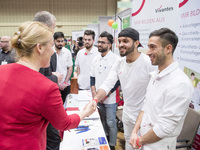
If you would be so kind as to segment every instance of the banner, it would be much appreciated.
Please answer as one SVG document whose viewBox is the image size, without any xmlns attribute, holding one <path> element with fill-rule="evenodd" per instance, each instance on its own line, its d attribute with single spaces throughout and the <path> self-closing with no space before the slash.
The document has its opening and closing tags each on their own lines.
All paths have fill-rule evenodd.
<svg viewBox="0 0 200 150">
<path fill-rule="evenodd" d="M 194 105 L 194 109 L 199 112 L 200 112 L 200 63 L 200 8 L 199 1 L 195 0 L 180 0 L 179 3 L 179 7 L 177 15 L 177 34 L 179 37 L 179 42 L 176 49 L 174 53 L 174 59 L 178 61 L 180 65 L 180 66 L 188 76 L 190 79 L 194 88 L 194 94 L 192 100 L 192 104 Z M 192 150 L 199 150 L 200 148 L 200 128 L 199 128 L 193 145 Z"/>
<path fill-rule="evenodd" d="M 72 31 L 72 40 L 75 40 L 76 41 L 78 37 L 83 37 L 84 33 L 84 31 L 82 30 L 78 31 Z"/>
<path fill-rule="evenodd" d="M 132 15 L 132 27 L 137 30 L 140 34 L 140 41 L 144 48 L 139 50 L 146 52 L 148 48 L 147 46 L 149 37 L 149 34 L 153 31 L 159 29 L 163 27 L 167 27 L 175 31 L 176 23 L 176 14 L 178 6 L 178 2 L 175 0 L 133 0 Z"/>
<path fill-rule="evenodd" d="M 185 67 L 189 68 L 194 71 L 200 73 L 200 25 L 200 5 L 199 1 L 195 0 L 181 0 L 182 2 L 187 1 L 184 5 L 180 3 L 177 15 L 177 21 L 178 19 L 177 28 L 177 34 L 179 37 L 179 42 L 176 50 L 174 55 L 176 60 L 180 62 L 182 69 Z"/>
<path fill-rule="evenodd" d="M 148 0 L 150 1 L 144 0 L 133 0 L 132 19 L 132 27 L 137 30 L 140 34 L 140 41 L 144 48 L 139 50 L 145 53 L 148 49 L 147 45 L 150 32 L 159 29 L 163 27 L 167 27 L 176 32 L 177 36 L 179 37 L 179 41 L 176 49 L 174 53 L 174 59 L 178 61 L 181 69 L 188 75 L 194 88 L 194 94 L 192 100 L 192 104 L 196 111 L 200 112 L 200 8 L 200 4 L 199 0 Z M 200 127 L 193 145 L 192 150 L 200 150 Z"/>
</svg>

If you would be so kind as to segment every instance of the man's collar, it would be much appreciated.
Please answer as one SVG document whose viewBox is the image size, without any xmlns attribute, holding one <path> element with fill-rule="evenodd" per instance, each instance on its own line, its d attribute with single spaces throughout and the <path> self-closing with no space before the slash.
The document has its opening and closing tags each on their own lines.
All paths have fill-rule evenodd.
<svg viewBox="0 0 200 150">
<path fill-rule="evenodd" d="M 54 44 L 53 48 L 54 52 L 56 52 L 58 54 L 62 53 L 62 49 L 61 48 L 60 53 L 57 52 Z"/>
<path fill-rule="evenodd" d="M 107 59 L 112 52 L 111 51 L 110 49 L 105 56 L 103 56 L 101 55 L 102 58 Z"/>
<path fill-rule="evenodd" d="M 179 67 L 179 65 L 177 61 L 174 62 L 167 67 L 159 73 L 159 70 L 157 70 L 157 75 L 156 79 L 162 78 L 163 77 L 168 74 L 174 70 Z"/>
<path fill-rule="evenodd" d="M 90 53 L 94 53 L 94 48 L 93 50 L 94 44 L 91 48 L 91 50 L 89 52 L 85 47 L 85 52 L 88 52 L 88 55 Z"/>
</svg>

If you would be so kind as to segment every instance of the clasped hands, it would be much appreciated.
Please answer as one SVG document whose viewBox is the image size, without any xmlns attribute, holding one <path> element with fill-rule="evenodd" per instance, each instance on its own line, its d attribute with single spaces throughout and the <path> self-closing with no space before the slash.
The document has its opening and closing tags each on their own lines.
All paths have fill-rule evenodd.
<svg viewBox="0 0 200 150">
<path fill-rule="evenodd" d="M 89 116 L 95 112 L 97 107 L 97 102 L 95 100 L 91 100 L 84 108 L 84 109 L 82 110 L 87 112 L 87 116 Z"/>
<path fill-rule="evenodd" d="M 142 145 L 141 145 L 140 141 L 140 137 L 135 133 L 133 133 L 132 132 L 131 137 L 129 142 L 134 149 L 140 149 Z"/>
</svg>

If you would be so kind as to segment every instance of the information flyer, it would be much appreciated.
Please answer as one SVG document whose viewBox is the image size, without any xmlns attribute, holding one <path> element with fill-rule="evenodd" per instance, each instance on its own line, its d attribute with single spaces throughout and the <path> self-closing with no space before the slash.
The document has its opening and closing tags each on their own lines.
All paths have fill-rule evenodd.
<svg viewBox="0 0 200 150">
<path fill-rule="evenodd" d="M 133 0 L 132 15 L 132 23 L 131 27 L 139 31 L 140 35 L 140 41 L 144 48 L 138 49 L 145 53 L 148 49 L 147 45 L 148 43 L 148 38 L 150 33 L 155 30 L 165 27 L 169 28 L 176 32 L 176 33 L 179 38 L 179 42 L 176 49 L 174 53 L 174 59 L 179 62 L 180 67 L 189 77 L 194 88 L 194 94 L 192 98 L 192 104 L 196 111 L 200 112 L 200 2 L 197 0 L 153 0 L 149 1 L 145 0 Z M 200 150 L 200 128 L 199 128 L 192 150 Z"/>
<path fill-rule="evenodd" d="M 179 6 L 177 16 L 177 34 L 179 37 L 179 42 L 177 46 L 176 50 L 174 54 L 174 59 L 178 61 L 180 65 L 180 66 L 188 76 L 190 79 L 194 87 L 194 94 L 192 100 L 193 105 L 195 110 L 200 112 L 200 105 L 199 107 L 200 101 L 200 8 L 199 1 L 195 0 L 180 0 L 179 2 Z M 199 150 L 200 148 L 200 128 L 197 133 L 196 138 L 193 145 L 192 150 Z"/>
</svg>

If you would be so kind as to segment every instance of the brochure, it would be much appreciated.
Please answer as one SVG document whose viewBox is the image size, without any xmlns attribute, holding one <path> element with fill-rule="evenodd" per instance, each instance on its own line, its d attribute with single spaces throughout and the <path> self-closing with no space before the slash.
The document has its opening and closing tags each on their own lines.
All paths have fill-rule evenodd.
<svg viewBox="0 0 200 150">
<path fill-rule="evenodd" d="M 106 139 L 104 138 L 106 137 L 100 137 L 96 138 L 90 138 L 82 139 L 82 145 L 85 147 L 91 146 L 89 147 L 93 146 L 106 145 L 107 143 Z"/>
</svg>

